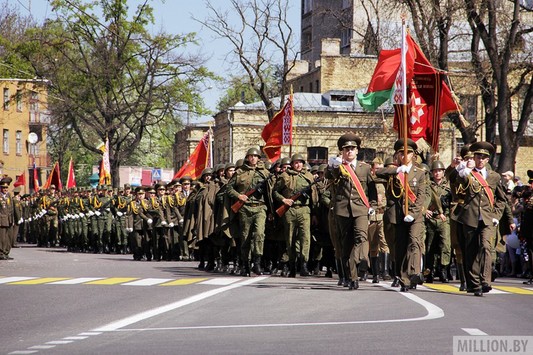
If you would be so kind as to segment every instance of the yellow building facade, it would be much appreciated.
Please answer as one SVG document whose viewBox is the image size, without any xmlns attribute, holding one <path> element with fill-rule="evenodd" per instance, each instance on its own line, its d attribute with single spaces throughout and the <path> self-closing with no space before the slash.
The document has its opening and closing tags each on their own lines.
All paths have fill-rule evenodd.
<svg viewBox="0 0 533 355">
<path fill-rule="evenodd" d="M 0 79 L 0 90 L 3 96 L 2 107 L 0 111 L 0 127 L 2 135 L 1 174 L 12 178 L 11 190 L 19 177 L 24 174 L 25 185 L 21 187 L 21 193 L 28 193 L 34 191 L 33 180 L 34 162 L 39 180 L 43 181 L 45 171 L 50 169 L 50 160 L 47 149 L 47 132 L 50 120 L 47 108 L 47 82 L 42 80 L 8 79 Z"/>
</svg>

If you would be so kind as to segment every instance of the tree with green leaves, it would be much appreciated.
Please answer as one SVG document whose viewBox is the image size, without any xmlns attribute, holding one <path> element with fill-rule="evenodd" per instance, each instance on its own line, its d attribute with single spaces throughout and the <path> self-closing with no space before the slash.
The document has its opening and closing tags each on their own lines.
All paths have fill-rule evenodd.
<svg viewBox="0 0 533 355">
<path fill-rule="evenodd" d="M 130 13 L 126 0 L 105 0 L 86 3 L 79 0 L 53 0 L 52 4 L 57 18 L 47 20 L 41 29 L 34 30 L 23 54 L 34 66 L 37 74 L 50 80 L 49 110 L 57 122 L 56 127 L 70 127 L 79 139 L 84 148 L 100 156 L 97 146 L 108 138 L 111 169 L 114 187 L 119 184 L 118 167 L 137 151 L 145 136 L 162 125 L 176 127 L 181 123 L 181 114 L 187 111 L 206 112 L 196 88 L 213 75 L 204 67 L 202 58 L 188 54 L 187 49 L 196 43 L 195 34 L 175 35 L 162 32 L 151 34 L 146 27 L 154 22 L 153 11 L 147 0 Z"/>
</svg>

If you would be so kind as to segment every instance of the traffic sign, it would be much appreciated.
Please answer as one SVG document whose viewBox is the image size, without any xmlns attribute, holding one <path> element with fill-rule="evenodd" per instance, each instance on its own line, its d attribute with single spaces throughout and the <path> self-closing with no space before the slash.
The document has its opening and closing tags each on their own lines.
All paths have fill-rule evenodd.
<svg viewBox="0 0 533 355">
<path fill-rule="evenodd" d="M 152 169 L 152 181 L 160 181 L 162 173 L 161 174 L 161 169 Z"/>
</svg>

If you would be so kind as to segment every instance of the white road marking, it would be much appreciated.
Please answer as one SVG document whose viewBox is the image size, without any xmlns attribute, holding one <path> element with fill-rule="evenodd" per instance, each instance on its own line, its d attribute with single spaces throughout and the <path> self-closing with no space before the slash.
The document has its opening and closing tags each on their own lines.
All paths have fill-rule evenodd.
<svg viewBox="0 0 533 355">
<path fill-rule="evenodd" d="M 479 329 L 475 328 L 460 328 L 464 331 L 470 335 L 479 336 L 481 336 L 488 335 L 488 334 L 484 332 Z"/>
<path fill-rule="evenodd" d="M 122 286 L 150 286 L 172 281 L 173 279 L 153 278 L 144 278 L 146 279 L 142 279 L 122 284 Z"/>
<path fill-rule="evenodd" d="M 413 318 L 396 319 L 351 321 L 329 322 L 297 323 L 280 323 L 225 325 L 215 326 L 210 325 L 200 326 L 178 327 L 152 328 L 120 329 L 125 326 L 104 327 L 96 329 L 98 330 L 126 332 L 133 331 L 189 330 L 208 329 L 252 328 L 294 327 L 327 326 L 351 325 L 358 324 L 396 323 L 420 321 L 437 319 L 444 317 L 444 311 L 437 306 L 411 293 L 406 293 L 398 292 L 398 293 L 425 308 L 427 312 L 425 316 Z M 388 285 L 383 284 L 379 286 L 389 289 L 396 290 Z M 133 324 L 135 322 L 131 322 L 125 325 Z"/>
<path fill-rule="evenodd" d="M 81 284 L 87 282 L 99 280 L 104 279 L 102 278 L 95 278 L 86 277 L 82 278 L 77 278 L 59 281 L 53 282 L 48 284 L 55 285 L 70 285 Z"/>
<path fill-rule="evenodd" d="M 203 281 L 197 284 L 212 285 L 220 285 L 222 286 L 229 285 L 236 282 L 240 280 L 240 278 L 236 278 L 226 277 L 228 278 L 221 277 L 223 278 L 216 278 L 205 281 Z"/>
<path fill-rule="evenodd" d="M 100 332 L 81 332 L 83 333 L 79 333 L 78 335 L 83 336 L 88 336 L 99 335 L 102 333 Z"/>
<path fill-rule="evenodd" d="M 38 277 L 6 277 L 4 278 L 0 278 L 0 284 L 10 283 L 13 282 L 23 281 L 35 279 Z"/>
<path fill-rule="evenodd" d="M 66 340 L 56 340 L 54 341 L 50 341 L 45 343 L 45 344 L 58 345 L 62 345 L 71 343 L 74 341 Z"/>
<path fill-rule="evenodd" d="M 8 355 L 23 354 L 31 354 L 36 353 L 39 351 L 37 350 L 26 350 L 24 351 L 14 351 L 9 353 Z"/>
<path fill-rule="evenodd" d="M 88 336 L 72 336 L 68 337 L 64 337 L 63 340 L 82 340 L 88 338 Z"/>
<path fill-rule="evenodd" d="M 57 346 L 55 345 L 36 345 L 38 346 L 33 346 L 28 348 L 28 349 L 32 349 L 43 350 L 53 348 Z"/>
<path fill-rule="evenodd" d="M 262 281 L 269 277 L 254 277 L 256 278 L 251 278 L 244 281 L 223 287 L 201 293 L 173 303 L 140 313 L 123 319 L 103 326 L 92 330 L 93 331 L 98 331 L 102 332 L 107 331 L 115 331 L 121 328 L 158 315 L 171 311 L 176 309 L 202 300 L 216 295 L 230 290 L 251 284 L 257 282 Z"/>
</svg>

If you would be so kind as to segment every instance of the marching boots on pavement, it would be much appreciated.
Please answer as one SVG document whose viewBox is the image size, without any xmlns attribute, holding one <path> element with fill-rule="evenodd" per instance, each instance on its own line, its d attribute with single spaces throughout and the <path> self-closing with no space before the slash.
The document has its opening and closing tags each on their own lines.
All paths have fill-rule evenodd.
<svg viewBox="0 0 533 355">
<path fill-rule="evenodd" d="M 386 281 L 390 280 L 391 278 L 390 274 L 389 273 L 389 253 L 383 253 L 381 254 L 382 260 L 382 266 L 383 264 L 382 271 L 382 279 Z"/>
<path fill-rule="evenodd" d="M 303 259 L 301 263 L 300 276 L 310 276 L 310 272 L 308 271 L 307 264 Z"/>
<path fill-rule="evenodd" d="M 289 273 L 288 277 L 293 278 L 297 277 L 296 276 L 296 262 L 294 261 L 289 261 Z"/>
<path fill-rule="evenodd" d="M 371 264 L 372 272 L 373 276 L 372 283 L 379 283 L 379 258 L 377 257 L 371 257 Z"/>
<path fill-rule="evenodd" d="M 344 278 L 345 278 L 344 274 L 344 270 L 341 259 L 335 259 L 336 267 L 339 280 L 337 285 L 340 286 L 344 284 Z"/>
<path fill-rule="evenodd" d="M 254 260 L 253 271 L 256 275 L 263 275 L 263 272 L 261 268 L 261 256 L 255 256 Z"/>
<path fill-rule="evenodd" d="M 457 266 L 457 271 L 459 276 L 460 282 L 460 286 L 459 290 L 462 291 L 466 291 L 466 283 L 464 269 L 463 265 L 458 263 Z"/>
<path fill-rule="evenodd" d="M 244 260 L 242 270 L 241 268 L 240 276 L 250 277 L 251 276 L 250 267 L 250 260 Z"/>
</svg>

